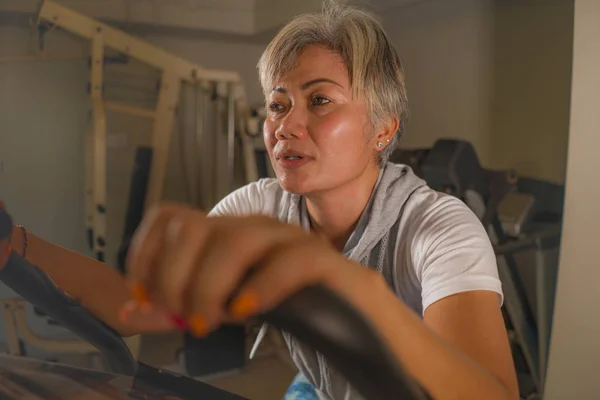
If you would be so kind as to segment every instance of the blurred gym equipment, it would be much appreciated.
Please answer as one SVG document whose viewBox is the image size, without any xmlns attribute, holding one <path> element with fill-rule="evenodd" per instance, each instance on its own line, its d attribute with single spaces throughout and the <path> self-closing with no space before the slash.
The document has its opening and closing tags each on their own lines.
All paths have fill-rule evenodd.
<svg viewBox="0 0 600 400">
<path fill-rule="evenodd" d="M 59 28 L 91 41 L 90 79 L 89 90 L 93 107 L 93 126 L 86 138 L 86 222 L 95 258 L 105 262 L 106 231 L 107 115 L 107 111 L 147 119 L 152 122 L 152 158 L 144 201 L 144 209 L 162 199 L 165 175 L 175 121 L 183 85 L 190 85 L 197 93 L 208 92 L 214 98 L 222 98 L 225 102 L 226 121 L 219 131 L 227 136 L 225 174 L 227 192 L 233 190 L 234 184 L 236 140 L 240 140 L 245 164 L 244 169 L 250 182 L 257 178 L 253 147 L 246 146 L 250 138 L 245 134 L 246 122 L 250 115 L 246 102 L 244 85 L 238 73 L 230 71 L 210 70 L 169 53 L 158 47 L 52 1 L 44 0 L 39 13 L 39 26 L 47 31 Z M 160 72 L 155 110 L 108 99 L 106 95 L 105 72 L 107 64 L 126 64 L 131 60 L 147 65 Z M 117 52 L 117 56 L 109 56 L 107 49 Z M 203 135 L 199 126 L 198 137 Z"/>
<path fill-rule="evenodd" d="M 539 180 L 518 177 L 514 171 L 499 171 L 487 170 L 481 166 L 473 147 L 468 141 L 440 139 L 430 149 L 398 150 L 392 155 L 392 162 L 407 164 L 434 189 L 460 198 L 472 209 L 486 228 L 494 246 L 505 297 L 503 311 L 518 374 L 522 398 L 533 399 L 542 397 L 547 364 L 557 275 L 564 187 Z"/>
<path fill-rule="evenodd" d="M 89 244 L 96 259 L 113 265 L 115 236 L 107 237 L 107 173 L 112 167 L 110 162 L 123 163 L 132 155 L 114 150 L 107 132 L 111 130 L 111 120 L 121 124 L 122 118 L 135 118 L 137 132 L 124 132 L 125 141 L 135 142 L 133 164 L 128 203 L 125 211 L 123 233 L 116 256 L 118 269 L 124 271 L 124 260 L 131 238 L 145 210 L 162 199 L 166 191 L 165 178 L 170 151 L 176 144 L 173 135 L 184 117 L 193 122 L 193 143 L 181 143 L 180 146 L 194 147 L 192 165 L 187 165 L 189 202 L 204 209 L 209 209 L 226 194 L 232 191 L 240 180 L 236 173 L 242 171 L 242 183 L 258 180 L 256 156 L 251 133 L 253 118 L 246 101 L 244 83 L 237 72 L 208 69 L 165 51 L 161 48 L 50 0 L 43 0 L 37 20 L 40 37 L 61 29 L 90 42 L 90 78 L 88 88 L 92 106 L 90 127 L 85 136 L 85 177 L 86 225 Z M 246 331 L 244 327 L 236 326 L 217 331 L 209 338 L 202 340 L 187 336 L 181 353 L 191 375 L 207 375 L 236 370 L 244 366 Z M 14 298 L 5 305 L 4 311 L 10 314 L 10 321 L 22 321 L 23 304 Z M 35 306 L 35 316 L 50 325 L 63 325 L 46 315 L 41 307 Z M 62 343 L 60 348 L 86 353 L 89 347 L 81 343 Z M 56 348 L 48 342 L 29 335 L 28 339 L 49 350 Z M 184 100 L 191 95 L 193 106 L 188 108 Z M 220 350 L 218 359 L 214 358 L 214 347 Z M 202 158 L 198 156 L 199 149 L 210 149 L 202 153 Z M 189 349 L 193 356 L 184 357 Z M 21 332 L 27 327 L 19 325 Z"/>
</svg>

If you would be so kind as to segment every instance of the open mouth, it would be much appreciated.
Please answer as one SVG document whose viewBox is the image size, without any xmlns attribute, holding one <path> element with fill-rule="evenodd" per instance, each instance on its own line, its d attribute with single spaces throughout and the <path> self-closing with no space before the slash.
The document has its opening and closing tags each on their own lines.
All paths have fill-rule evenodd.
<svg viewBox="0 0 600 400">
<path fill-rule="evenodd" d="M 288 156 L 284 157 L 284 159 L 289 160 L 299 160 L 303 158 L 304 157 L 296 156 Z"/>
</svg>

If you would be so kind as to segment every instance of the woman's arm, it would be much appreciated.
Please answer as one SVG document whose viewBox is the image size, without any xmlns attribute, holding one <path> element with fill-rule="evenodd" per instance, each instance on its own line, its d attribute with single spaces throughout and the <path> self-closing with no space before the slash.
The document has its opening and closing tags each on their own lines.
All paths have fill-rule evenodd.
<svg viewBox="0 0 600 400">
<path fill-rule="evenodd" d="M 402 361 L 404 367 L 434 399 L 468 399 L 509 400 L 518 399 L 518 387 L 506 332 L 499 307 L 497 293 L 484 291 L 464 292 L 441 300 L 427 308 L 423 321 L 393 293 L 381 275 L 369 270 L 364 270 L 367 277 L 360 273 L 355 275 L 356 282 L 350 285 L 346 278 L 343 282 L 331 283 L 371 320 L 398 359 Z M 352 294 L 346 291 L 352 287 Z"/>
<path fill-rule="evenodd" d="M 140 320 L 133 325 L 123 323 L 119 317 L 119 311 L 125 303 L 131 300 L 131 295 L 124 278 L 118 271 L 103 263 L 73 251 L 57 246 L 29 233 L 26 255 L 27 260 L 41 269 L 53 280 L 60 289 L 78 301 L 98 318 L 113 328 L 122 336 L 129 336 L 141 333 L 146 325 L 141 314 L 136 314 Z M 21 255 L 24 247 L 24 236 L 20 228 L 14 227 L 12 237 L 12 249 Z M 156 324 L 150 325 L 156 330 Z"/>
</svg>

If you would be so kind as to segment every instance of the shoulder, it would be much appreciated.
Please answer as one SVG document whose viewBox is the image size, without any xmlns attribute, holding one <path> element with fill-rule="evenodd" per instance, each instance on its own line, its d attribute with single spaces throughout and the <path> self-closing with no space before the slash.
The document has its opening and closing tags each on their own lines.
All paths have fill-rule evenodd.
<svg viewBox="0 0 600 400">
<path fill-rule="evenodd" d="M 501 284 L 498 275 L 496 259 L 488 234 L 476 215 L 460 200 L 452 196 L 435 191 L 428 187 L 422 187 L 417 190 L 406 204 L 406 219 L 402 236 L 405 244 L 399 251 L 403 251 L 409 258 L 408 262 L 412 268 L 412 274 L 421 288 L 423 311 L 431 304 L 444 297 L 464 291 L 477 290 L 489 290 L 497 292 L 502 302 Z"/>
<path fill-rule="evenodd" d="M 410 221 L 416 229 L 415 234 L 418 234 L 417 240 L 423 244 L 427 243 L 431 245 L 438 239 L 448 234 L 448 231 L 461 232 L 459 240 L 465 236 L 476 236 L 484 239 L 486 243 L 489 241 L 486 231 L 478 218 L 468 206 L 462 201 L 455 197 L 444 193 L 438 192 L 426 186 L 416 190 L 407 202 L 406 207 Z"/>
<path fill-rule="evenodd" d="M 238 216 L 254 214 L 265 214 L 270 215 L 276 212 L 275 207 L 278 198 L 282 195 L 283 191 L 275 178 L 264 178 L 241 187 L 225 197 L 209 212 L 209 216 L 222 216 L 227 215 L 234 216 Z"/>
</svg>

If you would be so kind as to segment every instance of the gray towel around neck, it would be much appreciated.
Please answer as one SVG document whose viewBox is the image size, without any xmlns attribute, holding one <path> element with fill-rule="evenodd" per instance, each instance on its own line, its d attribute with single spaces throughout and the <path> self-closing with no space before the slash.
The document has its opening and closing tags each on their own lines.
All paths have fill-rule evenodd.
<svg viewBox="0 0 600 400">
<path fill-rule="evenodd" d="M 381 170 L 377 183 L 355 229 L 346 244 L 343 253 L 346 257 L 381 272 L 391 286 L 393 280 L 394 264 L 396 260 L 396 246 L 397 230 L 403 207 L 414 191 L 426 185 L 424 181 L 416 176 L 408 166 L 388 163 Z M 344 377 L 330 367 L 323 355 L 309 348 L 287 333 L 282 332 L 296 366 L 319 391 L 320 398 L 338 400 L 362 400 L 361 396 L 351 387 Z M 281 221 L 299 225 L 310 232 L 310 217 L 303 197 L 295 194 L 283 192 L 280 198 L 278 217 Z M 266 324 L 255 341 L 255 349 L 266 333 Z"/>
</svg>

